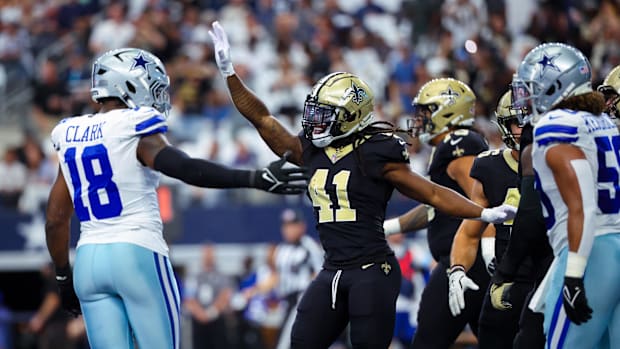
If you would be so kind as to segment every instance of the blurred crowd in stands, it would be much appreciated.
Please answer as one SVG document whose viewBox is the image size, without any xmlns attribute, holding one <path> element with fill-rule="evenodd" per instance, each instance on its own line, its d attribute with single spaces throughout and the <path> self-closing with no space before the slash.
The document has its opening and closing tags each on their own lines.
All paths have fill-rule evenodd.
<svg viewBox="0 0 620 349">
<path fill-rule="evenodd" d="M 412 110 L 411 101 L 421 84 L 434 77 L 453 76 L 468 83 L 478 96 L 477 111 L 480 121 L 478 126 L 488 136 L 492 147 L 501 144 L 490 122 L 497 100 L 506 89 L 513 70 L 525 52 L 541 41 L 563 41 L 578 47 L 591 58 L 596 83 L 620 60 L 620 8 L 617 1 L 522 0 L 517 2 L 498 0 L 157 0 L 0 0 L 0 190 L 0 205 L 25 212 L 37 210 L 44 202 L 48 188 L 55 175 L 56 161 L 48 139 L 50 130 L 61 118 L 97 111 L 89 96 L 90 67 L 93 57 L 107 50 L 127 46 L 148 49 L 163 59 L 172 81 L 172 106 L 169 137 L 188 153 L 232 165 L 253 167 L 266 164 L 274 157 L 231 104 L 215 65 L 208 29 L 212 21 L 219 20 L 229 33 L 236 70 L 267 104 L 271 111 L 295 132 L 301 129 L 299 115 L 310 86 L 326 72 L 344 70 L 358 74 L 371 84 L 377 99 L 377 117 L 403 126 Z M 224 202 L 258 203 L 283 199 L 257 193 L 239 195 L 233 192 L 180 188 L 178 198 L 183 202 L 200 203 L 207 207 Z M 413 144 L 413 167 L 423 172 L 428 151 L 425 146 Z"/>
</svg>

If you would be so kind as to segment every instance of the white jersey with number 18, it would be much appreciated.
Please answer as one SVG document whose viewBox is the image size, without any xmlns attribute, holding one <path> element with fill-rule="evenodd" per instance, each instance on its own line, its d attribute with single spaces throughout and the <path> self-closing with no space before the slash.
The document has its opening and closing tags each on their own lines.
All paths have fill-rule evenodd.
<svg viewBox="0 0 620 349">
<path fill-rule="evenodd" d="M 159 183 L 159 173 L 141 164 L 137 157 L 137 148 L 140 138 L 151 134 L 167 132 L 167 125 L 164 116 L 153 108 L 142 107 L 134 109 L 117 109 L 107 112 L 63 119 L 52 131 L 51 138 L 59 157 L 60 166 L 72 199 L 76 214 L 80 222 L 81 232 L 78 245 L 123 242 L 133 243 L 167 256 L 168 249 L 162 235 L 162 226 L 156 190 Z"/>
</svg>

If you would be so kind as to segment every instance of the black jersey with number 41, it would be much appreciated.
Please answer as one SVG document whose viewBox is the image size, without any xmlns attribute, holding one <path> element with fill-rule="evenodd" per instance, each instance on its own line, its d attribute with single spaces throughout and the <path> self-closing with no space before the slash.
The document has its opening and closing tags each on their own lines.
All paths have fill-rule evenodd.
<svg viewBox="0 0 620 349">
<path fill-rule="evenodd" d="M 383 178 L 383 168 L 386 163 L 395 162 L 408 163 L 409 159 L 405 142 L 399 137 L 386 134 L 374 134 L 359 142 L 355 150 L 352 144 L 337 148 L 332 147 L 320 148 L 315 147 L 304 137 L 300 136 L 303 148 L 303 165 L 309 168 L 311 175 L 308 187 L 308 195 L 312 202 L 320 239 L 326 254 L 324 267 L 328 269 L 343 269 L 350 268 L 366 263 L 385 261 L 385 256 L 394 254 L 387 244 L 384 234 L 383 225 L 387 203 L 393 192 L 394 186 Z"/>
<path fill-rule="evenodd" d="M 464 156 L 475 156 L 488 149 L 488 145 L 482 136 L 476 132 L 465 129 L 458 129 L 447 134 L 443 140 L 433 148 L 428 172 L 430 176 L 431 181 L 454 190 L 465 196 L 466 196 L 464 191 L 455 180 L 450 177 L 447 172 L 447 168 L 452 161 Z M 436 210 L 431 210 L 435 213 L 429 217 L 428 237 L 429 247 L 435 261 L 449 256 L 453 238 L 462 219 L 448 215 Z"/>
</svg>

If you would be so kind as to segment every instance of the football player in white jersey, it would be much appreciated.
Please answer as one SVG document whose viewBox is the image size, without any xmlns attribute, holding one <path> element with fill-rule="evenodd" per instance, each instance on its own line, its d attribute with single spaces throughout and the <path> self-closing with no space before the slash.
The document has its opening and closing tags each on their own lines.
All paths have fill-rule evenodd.
<svg viewBox="0 0 620 349">
<path fill-rule="evenodd" d="M 162 235 L 162 225 L 156 192 L 160 172 L 196 186 L 219 188 L 256 188 L 279 194 L 296 194 L 305 191 L 305 170 L 300 168 L 283 168 L 286 156 L 265 168 L 254 171 L 232 169 L 204 160 L 191 158 L 170 145 L 164 135 L 167 130 L 166 115 L 169 109 L 169 78 L 161 61 L 149 52 L 132 47 L 105 52 L 93 63 L 91 96 L 101 107 L 99 113 L 64 119 L 53 129 L 51 138 L 60 160 L 60 170 L 49 196 L 46 217 L 46 240 L 55 267 L 63 308 L 76 315 L 83 311 L 90 347 L 95 348 L 133 348 L 134 338 L 140 348 L 179 348 L 179 293 L 168 255 L 168 249 Z M 80 222 L 80 232 L 73 273 L 69 261 L 70 218 L 74 211 Z"/>
<path fill-rule="evenodd" d="M 620 226 L 620 136 L 614 122 L 604 113 L 605 101 L 601 93 L 592 91 L 590 63 L 581 52 L 570 46 L 558 43 L 550 43 L 537 46 L 528 53 L 514 75 L 512 83 L 515 106 L 531 108 L 531 122 L 535 124 L 532 157 L 549 239 L 556 257 L 530 306 L 544 312 L 544 324 L 548 348 L 581 348 L 620 347 Z"/>
</svg>

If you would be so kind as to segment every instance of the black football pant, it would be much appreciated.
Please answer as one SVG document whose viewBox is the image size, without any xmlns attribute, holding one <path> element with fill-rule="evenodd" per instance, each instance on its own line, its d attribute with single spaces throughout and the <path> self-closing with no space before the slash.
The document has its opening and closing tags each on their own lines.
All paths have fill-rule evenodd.
<svg viewBox="0 0 620 349">
<path fill-rule="evenodd" d="M 350 321 L 350 338 L 354 349 L 387 349 L 393 336 L 395 317 L 395 303 L 400 289 L 401 275 L 399 264 L 393 256 L 388 256 L 385 261 L 363 266 L 339 271 L 323 269 L 311 283 L 301 299 L 291 335 L 292 349 L 326 349 L 335 341 Z"/>
<path fill-rule="evenodd" d="M 514 339 L 519 329 L 519 321 L 527 296 L 534 286 L 534 282 L 525 282 L 515 281 L 510 290 L 510 298 L 513 308 L 504 311 L 498 310 L 493 307 L 490 298 L 489 289 L 486 289 L 485 296 L 479 320 L 478 339 L 480 349 L 491 349 L 512 348 Z"/>
<path fill-rule="evenodd" d="M 468 323 L 475 334 L 478 328 L 478 321 L 485 293 L 489 283 L 490 278 L 479 253 L 474 264 L 467 274 L 480 288 L 478 291 L 469 290 L 465 292 L 465 307 L 459 316 L 455 317 L 451 314 L 448 301 L 448 280 L 447 271 L 449 267 L 449 258 L 442 258 L 433 270 L 428 283 L 423 291 L 418 314 L 418 325 L 411 348 L 416 349 L 448 349 Z"/>
<path fill-rule="evenodd" d="M 535 292 L 537 288 L 533 288 L 526 298 L 525 305 L 522 311 L 519 323 L 519 330 L 514 340 L 513 345 L 513 349 L 545 349 L 546 339 L 544 332 L 544 317 L 542 313 L 536 313 L 529 309 L 528 305 L 532 296 Z"/>
</svg>

